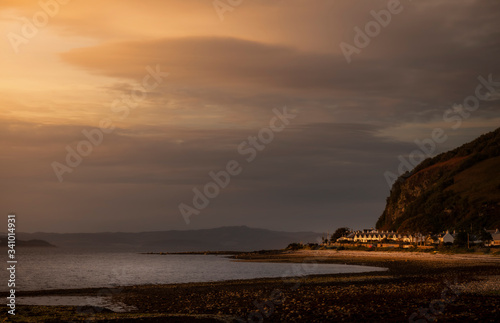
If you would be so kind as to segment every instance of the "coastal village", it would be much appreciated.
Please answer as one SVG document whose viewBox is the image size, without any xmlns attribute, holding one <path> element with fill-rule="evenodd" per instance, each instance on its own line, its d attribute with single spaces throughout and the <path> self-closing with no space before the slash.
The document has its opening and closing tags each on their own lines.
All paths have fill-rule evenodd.
<svg viewBox="0 0 500 323">
<path fill-rule="evenodd" d="M 481 236 L 469 234 L 463 232 L 449 231 L 442 232 L 434 235 L 426 235 L 419 233 L 402 233 L 391 231 L 382 231 L 374 229 L 367 229 L 359 231 L 353 231 L 346 229 L 344 233 L 341 237 L 332 240 L 333 236 L 329 239 L 328 235 L 323 241 L 323 245 L 341 245 L 348 244 L 369 246 L 378 247 L 397 247 L 410 248 L 414 247 L 423 248 L 433 248 L 442 245 L 450 245 L 457 244 L 458 239 L 465 238 L 464 241 L 468 245 L 483 245 L 486 247 L 500 247 L 500 233 L 499 229 L 489 230 L 485 230 Z"/>
</svg>

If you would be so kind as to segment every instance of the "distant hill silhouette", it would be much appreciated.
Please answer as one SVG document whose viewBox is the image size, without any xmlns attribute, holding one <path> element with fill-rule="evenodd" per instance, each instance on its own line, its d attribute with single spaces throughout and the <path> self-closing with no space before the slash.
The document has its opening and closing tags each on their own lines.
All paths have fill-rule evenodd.
<svg viewBox="0 0 500 323">
<path fill-rule="evenodd" d="M 15 243 L 15 247 L 55 247 L 55 246 L 46 241 L 42 240 L 35 239 L 26 241 L 24 240 L 18 240 L 16 239 Z M 5 247 L 8 245 L 8 238 L 6 237 L 0 237 L 0 246 Z"/>
<path fill-rule="evenodd" d="M 114 250 L 126 250 L 144 252 L 178 252 L 201 251 L 250 251 L 266 249 L 283 249 L 290 243 L 298 241 L 309 242 L 315 242 L 320 235 L 313 232 L 286 232 L 252 228 L 244 226 L 236 226 L 234 227 L 223 227 L 211 229 L 182 231 L 178 230 L 166 231 L 131 233 L 124 233 L 120 232 L 114 233 L 109 232 L 103 233 L 70 233 L 66 234 L 52 233 L 18 233 L 18 237 L 25 239 L 42 239 L 61 247 Z"/>
<path fill-rule="evenodd" d="M 500 128 L 453 150 L 425 160 L 410 173 L 402 176 L 394 183 L 384 211 L 378 220 L 376 225 L 378 229 L 389 230 L 428 232 L 434 233 L 450 229 L 461 230 L 465 229 L 500 228 Z"/>
</svg>

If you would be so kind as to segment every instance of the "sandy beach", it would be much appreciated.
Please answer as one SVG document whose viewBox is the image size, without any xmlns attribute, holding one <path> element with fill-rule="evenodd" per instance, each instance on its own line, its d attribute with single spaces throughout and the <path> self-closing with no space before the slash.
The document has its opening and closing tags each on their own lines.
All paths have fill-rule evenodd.
<svg viewBox="0 0 500 323">
<path fill-rule="evenodd" d="M 450 262 L 468 262 L 475 263 L 477 262 L 486 263 L 490 262 L 500 264 L 500 257 L 495 257 L 490 255 L 478 254 L 446 254 L 442 253 L 414 252 L 381 251 L 370 251 L 330 250 L 300 250 L 289 254 L 292 257 L 302 257 L 325 258 L 333 260 L 337 258 L 342 259 L 352 258 L 357 259 L 403 260 L 418 260 L 427 261 Z"/>
<path fill-rule="evenodd" d="M 500 256 L 465 254 L 452 255 L 410 252 L 303 250 L 292 252 L 264 252 L 240 254 L 233 256 L 238 261 L 268 261 L 297 263 L 297 277 L 282 279 L 259 279 L 221 282 L 119 287 L 110 292 L 114 301 L 135 307 L 135 311 L 127 313 L 116 313 L 100 308 L 79 308 L 68 306 L 47 307 L 43 306 L 20 306 L 15 320 L 25 322 L 73 320 L 94 320 L 104 322 L 123 322 L 132 321 L 155 322 L 311 322 L 341 321 L 350 322 L 460 322 L 498 322 L 500 318 Z M 300 267 L 301 262 L 316 263 L 335 263 L 384 267 L 387 271 L 366 273 L 308 276 Z M 99 289 L 83 289 L 24 293 L 24 296 L 57 295 L 97 295 Z"/>
</svg>

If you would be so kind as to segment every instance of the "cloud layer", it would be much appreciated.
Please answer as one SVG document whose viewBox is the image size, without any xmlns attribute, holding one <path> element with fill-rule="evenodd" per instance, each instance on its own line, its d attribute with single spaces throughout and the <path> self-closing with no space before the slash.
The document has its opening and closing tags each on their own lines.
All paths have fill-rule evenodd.
<svg viewBox="0 0 500 323">
<path fill-rule="evenodd" d="M 16 55 L 6 40 L 0 47 L 7 57 L 0 63 L 4 76 L 0 82 L 0 135 L 3 154 L 0 158 L 1 212 L 17 211 L 23 221 L 21 231 L 135 231 L 206 228 L 233 224 L 284 230 L 332 230 L 340 225 L 361 228 L 373 226 L 383 208 L 389 189 L 383 175 L 385 171 L 397 172 L 398 156 L 408 156 L 416 147 L 413 140 L 427 138 L 435 126 L 445 128 L 450 139 L 438 146 L 436 152 L 448 150 L 499 126 L 500 95 L 494 93 L 455 130 L 443 120 L 443 113 L 474 93 L 480 75 L 500 80 L 498 57 L 500 50 L 500 4 L 496 1 L 449 0 L 401 1 L 402 11 L 348 63 L 338 45 L 342 42 L 354 44 L 355 29 L 374 19 L 370 12 L 387 9 L 387 1 L 302 1 L 249 1 L 226 13 L 222 23 L 210 2 L 162 1 L 129 1 L 125 7 L 118 1 L 91 1 L 67 3 Z M 209 172 L 223 170 L 229 160 L 239 160 L 243 170 L 187 227 L 177 207 L 191 201 L 194 188 L 202 188 L 210 179 Z M 97 128 L 101 119 L 110 118 L 116 128 L 59 184 L 51 166 L 54 161 L 65 163 L 67 145 L 75 149 L 84 138 L 82 131 Z M 268 126 L 274 110 L 285 107 L 298 115 L 250 164 L 238 151 L 238 145 Z M 6 32 L 22 32 L 23 19 L 43 9 L 34 1 L 3 1 L 0 5 L 0 24 Z M 113 102 L 127 100 L 140 85 L 149 67 L 170 73 L 158 87 L 145 93 L 145 98 L 124 119 L 112 109 Z"/>
</svg>

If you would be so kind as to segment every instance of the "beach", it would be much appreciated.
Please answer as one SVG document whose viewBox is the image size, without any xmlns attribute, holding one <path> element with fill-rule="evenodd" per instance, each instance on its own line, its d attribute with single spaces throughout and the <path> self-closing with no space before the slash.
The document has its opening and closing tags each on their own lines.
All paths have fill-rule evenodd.
<svg viewBox="0 0 500 323">
<path fill-rule="evenodd" d="M 127 313 L 115 313 L 102 308 L 65 306 L 19 306 L 14 321 L 28 321 L 93 320 L 105 322 L 130 321 L 157 322 L 316 322 L 335 321 L 358 322 L 425 322 L 429 321 L 450 322 L 476 321 L 481 322 L 494 322 L 500 320 L 500 257 L 491 255 L 459 254 L 454 255 L 413 252 L 388 252 L 370 251 L 301 250 L 297 251 L 243 253 L 232 256 L 236 261 L 295 262 L 297 277 L 225 281 L 221 282 L 130 286 L 104 289 L 87 289 L 32 292 L 21 294 L 25 296 L 57 295 L 94 296 L 105 291 L 116 301 L 136 309 Z M 388 270 L 364 273 L 308 276 L 300 265 L 304 263 L 333 263 L 382 267 Z"/>
</svg>

